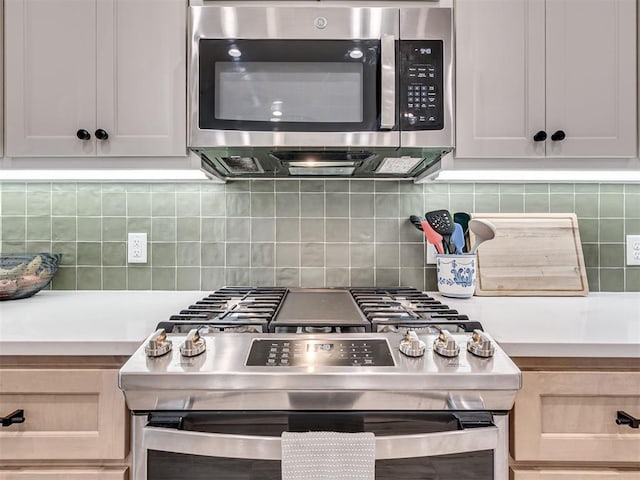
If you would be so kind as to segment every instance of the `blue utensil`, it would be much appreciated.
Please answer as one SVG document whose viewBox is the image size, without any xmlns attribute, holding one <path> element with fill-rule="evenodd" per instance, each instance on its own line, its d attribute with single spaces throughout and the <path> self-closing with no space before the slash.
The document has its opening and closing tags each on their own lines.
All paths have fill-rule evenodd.
<svg viewBox="0 0 640 480">
<path fill-rule="evenodd" d="M 454 230 L 451 236 L 451 240 L 456 249 L 456 254 L 463 254 L 463 248 L 465 245 L 465 241 L 463 228 L 459 223 L 454 223 Z"/>
<path fill-rule="evenodd" d="M 468 224 L 471 218 L 470 214 L 466 212 L 456 212 L 453 216 L 454 222 L 460 224 L 463 230 L 465 242 L 465 246 L 463 248 L 463 252 L 469 252 L 471 246 L 469 233 Z"/>
</svg>

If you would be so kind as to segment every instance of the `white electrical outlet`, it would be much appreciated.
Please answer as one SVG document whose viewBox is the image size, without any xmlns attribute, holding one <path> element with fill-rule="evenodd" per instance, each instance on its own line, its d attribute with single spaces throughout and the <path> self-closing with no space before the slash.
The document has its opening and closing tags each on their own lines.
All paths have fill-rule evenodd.
<svg viewBox="0 0 640 480">
<path fill-rule="evenodd" d="M 626 235 L 626 241 L 627 265 L 640 265 L 640 235 Z"/>
<path fill-rule="evenodd" d="M 128 263 L 147 263 L 147 233 L 128 233 L 127 255 Z"/>
</svg>

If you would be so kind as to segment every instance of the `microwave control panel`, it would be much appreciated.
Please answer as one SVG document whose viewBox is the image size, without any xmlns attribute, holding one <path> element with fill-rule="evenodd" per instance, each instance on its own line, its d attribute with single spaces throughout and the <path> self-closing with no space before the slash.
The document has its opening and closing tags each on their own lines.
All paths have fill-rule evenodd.
<svg viewBox="0 0 640 480">
<path fill-rule="evenodd" d="M 444 128 L 443 42 L 439 40 L 402 40 L 400 44 L 400 66 L 401 70 L 400 79 L 400 115 L 401 129 L 406 131 L 419 130 L 440 130 Z"/>
</svg>

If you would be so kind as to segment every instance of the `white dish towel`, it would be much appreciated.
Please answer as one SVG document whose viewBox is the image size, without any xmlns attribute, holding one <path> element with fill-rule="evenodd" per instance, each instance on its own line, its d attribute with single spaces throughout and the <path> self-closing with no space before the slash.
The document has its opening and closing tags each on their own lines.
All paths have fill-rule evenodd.
<svg viewBox="0 0 640 480">
<path fill-rule="evenodd" d="M 324 432 L 283 432 L 281 437 L 282 451 L 282 480 L 375 480 L 375 436 L 372 432 L 354 433 Z"/>
</svg>

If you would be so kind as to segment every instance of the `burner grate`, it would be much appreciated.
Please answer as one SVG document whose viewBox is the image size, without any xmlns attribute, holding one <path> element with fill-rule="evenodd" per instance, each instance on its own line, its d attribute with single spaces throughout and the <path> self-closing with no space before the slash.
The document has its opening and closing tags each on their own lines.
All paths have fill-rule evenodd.
<svg viewBox="0 0 640 480">
<path fill-rule="evenodd" d="M 183 332 L 195 327 L 207 332 L 221 332 L 226 331 L 322 333 L 401 331 L 405 329 L 433 329 L 446 328 L 452 332 L 468 332 L 482 326 L 432 297 L 412 287 L 366 287 L 313 289 L 299 288 L 230 286 L 215 291 L 159 324 L 157 328 L 164 328 L 169 332 Z"/>
</svg>

